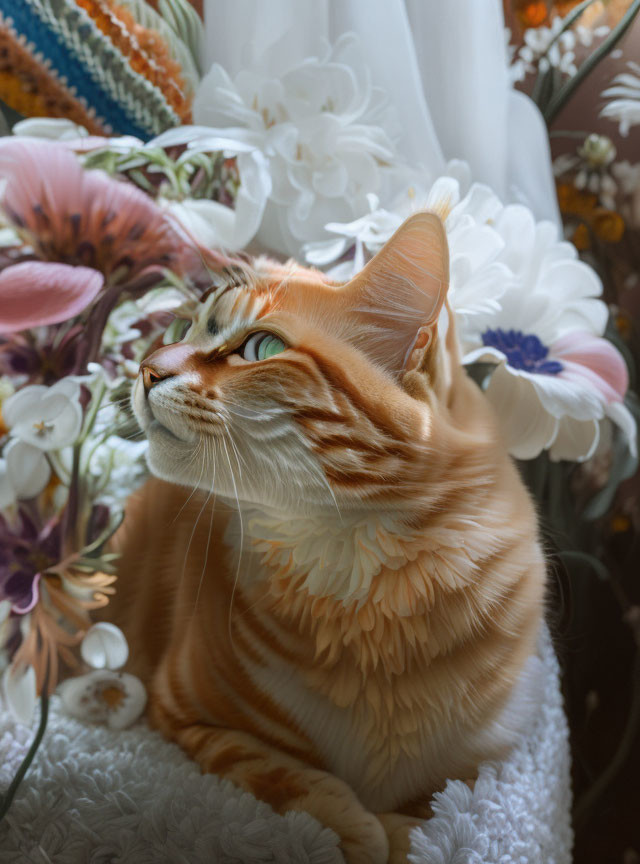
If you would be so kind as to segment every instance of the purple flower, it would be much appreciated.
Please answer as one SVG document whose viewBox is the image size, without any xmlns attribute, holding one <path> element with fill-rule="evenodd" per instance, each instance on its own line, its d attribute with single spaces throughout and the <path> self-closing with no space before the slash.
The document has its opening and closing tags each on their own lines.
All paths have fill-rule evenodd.
<svg viewBox="0 0 640 864">
<path fill-rule="evenodd" d="M 20 510 L 15 526 L 10 525 L 8 521 L 0 515 L 0 601 L 7 600 L 11 603 L 11 611 L 21 616 L 32 610 L 39 598 L 39 583 L 43 572 L 59 561 L 61 548 L 61 534 L 59 522 L 54 519 L 39 530 L 24 510 Z"/>
</svg>

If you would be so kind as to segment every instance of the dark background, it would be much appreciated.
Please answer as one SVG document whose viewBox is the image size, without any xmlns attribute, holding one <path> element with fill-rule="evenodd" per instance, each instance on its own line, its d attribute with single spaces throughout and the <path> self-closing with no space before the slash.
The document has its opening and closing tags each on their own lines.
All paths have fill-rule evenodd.
<svg viewBox="0 0 640 864">
<path fill-rule="evenodd" d="M 594 521 L 584 520 L 583 511 L 593 480 L 583 468 L 565 466 L 561 485 L 549 493 L 543 507 L 544 536 L 552 552 L 549 598 L 549 618 L 563 674 L 563 690 L 570 727 L 573 765 L 575 860 L 578 864 L 611 862 L 640 863 L 640 540 L 640 473 L 622 483 L 607 513 Z M 617 159 L 640 162 L 640 126 L 633 127 L 626 138 L 620 137 L 616 123 L 598 116 L 604 101 L 599 97 L 614 75 L 624 71 L 628 60 L 640 61 L 640 15 L 619 45 L 623 56 L 604 59 L 550 125 L 552 156 L 574 151 L 580 141 L 575 132 L 593 132 L 610 137 L 617 150 Z M 635 372 L 640 366 L 640 231 L 627 223 L 622 240 L 591 249 L 584 257 L 599 271 L 604 283 L 604 299 L 609 303 L 617 338 L 622 340 L 631 364 L 632 390 L 639 392 Z M 537 23 L 547 27 L 555 13 L 565 15 L 577 3 L 539 0 L 505 0 L 505 18 L 512 31 L 512 42 L 521 42 L 524 28 Z M 588 11 L 600 14 L 612 27 L 629 6 L 629 0 L 612 0 Z M 598 573 L 586 559 L 562 556 L 568 545 L 594 557 L 604 566 Z M 530 76 L 517 86 L 530 93 L 534 79 Z M 562 213 L 571 240 L 573 222 L 569 214 Z M 579 62 L 589 49 L 582 48 L 577 51 Z"/>
</svg>

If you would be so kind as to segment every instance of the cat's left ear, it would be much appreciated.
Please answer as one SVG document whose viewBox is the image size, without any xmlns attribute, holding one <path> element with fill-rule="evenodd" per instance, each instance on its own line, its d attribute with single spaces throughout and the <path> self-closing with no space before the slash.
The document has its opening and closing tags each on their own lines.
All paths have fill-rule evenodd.
<svg viewBox="0 0 640 864">
<path fill-rule="evenodd" d="M 400 374 L 405 367 L 413 349 L 426 347 L 432 342 L 436 331 L 438 318 L 447 293 L 449 278 L 449 253 L 444 225 L 436 214 L 423 212 L 415 214 L 408 218 L 379 252 L 342 291 L 353 323 L 352 341 L 374 360 L 395 374 Z"/>
</svg>

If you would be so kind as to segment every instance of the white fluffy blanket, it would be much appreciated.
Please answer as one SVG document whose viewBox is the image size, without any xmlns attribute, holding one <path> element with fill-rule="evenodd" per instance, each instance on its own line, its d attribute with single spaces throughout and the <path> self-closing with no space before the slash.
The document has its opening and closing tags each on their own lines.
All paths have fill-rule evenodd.
<svg viewBox="0 0 640 864">
<path fill-rule="evenodd" d="M 342 861 L 335 834 L 304 813 L 274 814 L 268 806 L 213 775 L 203 775 L 181 751 L 141 724 L 123 733 L 84 725 L 61 713 L 59 701 L 53 697 L 48 728 L 37 757 L 0 829 L 0 860 L 5 864 L 231 864 L 299 864 L 337 864 Z M 571 851 L 569 764 L 567 728 L 559 691 L 558 666 L 547 633 L 541 639 L 540 654 L 547 671 L 545 697 L 531 731 L 503 764 L 482 764 L 474 791 L 459 781 L 451 782 L 433 801 L 435 817 L 414 832 L 411 862 L 419 864 L 570 864 Z M 0 715 L 0 789 L 5 790 L 29 745 L 34 731 L 14 724 L 3 711 Z"/>
</svg>

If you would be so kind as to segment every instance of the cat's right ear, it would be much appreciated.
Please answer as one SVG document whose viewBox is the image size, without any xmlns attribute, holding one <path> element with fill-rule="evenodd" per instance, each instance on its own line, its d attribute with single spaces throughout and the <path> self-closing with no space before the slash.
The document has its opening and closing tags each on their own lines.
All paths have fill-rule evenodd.
<svg viewBox="0 0 640 864">
<path fill-rule="evenodd" d="M 415 213 L 406 220 L 378 253 L 355 278 L 340 290 L 346 306 L 345 312 L 353 322 L 352 341 L 361 350 L 392 373 L 398 375 L 403 372 L 413 349 L 427 347 L 435 335 L 439 315 L 447 293 L 449 278 L 449 253 L 444 225 L 436 213 Z"/>
</svg>

